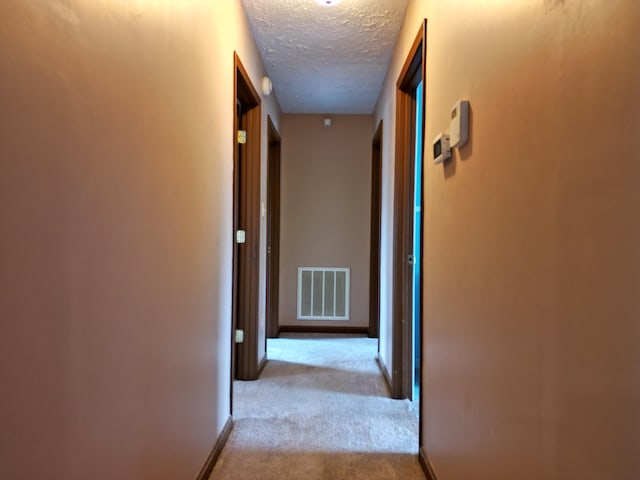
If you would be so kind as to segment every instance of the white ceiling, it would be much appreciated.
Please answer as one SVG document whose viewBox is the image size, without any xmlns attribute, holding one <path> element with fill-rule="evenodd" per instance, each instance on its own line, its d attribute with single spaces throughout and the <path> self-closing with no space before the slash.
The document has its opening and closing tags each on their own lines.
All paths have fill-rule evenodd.
<svg viewBox="0 0 640 480">
<path fill-rule="evenodd" d="M 404 16 L 408 0 L 344 0 L 336 6 L 321 6 L 314 0 L 241 0 L 282 109 L 284 113 L 349 114 L 369 114 L 373 112 Z"/>
</svg>

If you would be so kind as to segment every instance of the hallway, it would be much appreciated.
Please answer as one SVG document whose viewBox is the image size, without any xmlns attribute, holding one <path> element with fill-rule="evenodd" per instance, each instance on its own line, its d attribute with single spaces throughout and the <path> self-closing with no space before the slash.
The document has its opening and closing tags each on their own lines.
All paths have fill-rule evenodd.
<svg viewBox="0 0 640 480">
<path fill-rule="evenodd" d="M 0 0 L 0 424 L 0 478 L 10 480 L 154 480 L 368 478 L 420 478 L 419 458 L 428 480 L 640 480 L 640 4 L 639 0 L 459 0 Z M 233 383 L 240 349 L 250 374 L 259 370 L 267 353 L 264 338 L 277 332 L 310 330 L 379 335 L 380 365 L 400 398 L 409 387 L 410 337 L 420 338 L 420 428 L 407 402 L 390 400 L 376 361 L 375 342 L 367 338 L 270 341 L 269 362 L 257 383 Z M 349 283 L 340 281 L 340 310 L 302 312 L 302 279 L 317 267 L 325 272 L 350 270 Z M 423 153 L 420 257 L 408 245 L 411 154 Z M 423 148 L 408 140 L 413 135 L 414 86 L 422 78 Z M 421 295 L 421 334 L 410 332 L 406 304 Z M 469 102 L 468 142 L 457 144 L 461 101 Z M 403 288 L 416 264 L 422 268 L 420 289 Z M 342 358 L 327 356 L 327 343 L 340 345 Z M 307 345 L 302 357 L 292 356 L 291 343 Z M 280 197 L 269 189 L 279 177 Z M 241 284 L 248 302 L 237 295 Z"/>
<path fill-rule="evenodd" d="M 418 422 L 408 400 L 391 400 L 375 360 L 377 340 L 364 337 L 341 335 L 284 334 L 281 338 L 269 340 L 268 349 L 269 362 L 257 382 L 234 382 L 234 429 L 209 480 L 246 479 L 424 479 L 417 457 Z"/>
</svg>

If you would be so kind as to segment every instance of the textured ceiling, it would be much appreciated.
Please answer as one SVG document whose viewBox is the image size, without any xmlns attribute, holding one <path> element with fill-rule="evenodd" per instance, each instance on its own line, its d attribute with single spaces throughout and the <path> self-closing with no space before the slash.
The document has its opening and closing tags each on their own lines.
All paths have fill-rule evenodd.
<svg viewBox="0 0 640 480">
<path fill-rule="evenodd" d="M 253 34 L 258 45 L 282 109 L 286 113 L 351 114 L 371 114 L 375 106 L 405 12 L 408 0 L 343 0 L 340 4 L 328 7 L 319 5 L 315 0 L 242 0 Z"/>
</svg>

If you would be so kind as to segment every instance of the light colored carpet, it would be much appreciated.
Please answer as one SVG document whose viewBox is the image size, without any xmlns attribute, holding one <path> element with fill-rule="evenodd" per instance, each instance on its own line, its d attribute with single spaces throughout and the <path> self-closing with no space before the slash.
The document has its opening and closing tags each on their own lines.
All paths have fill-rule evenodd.
<svg viewBox="0 0 640 480">
<path fill-rule="evenodd" d="M 377 340 L 364 337 L 327 335 L 288 335 L 268 342 L 268 362 L 258 382 L 234 382 L 234 429 L 209 480 L 363 479 L 408 480 L 425 478 L 417 459 L 418 443 L 418 422 L 408 400 L 391 400 L 376 362 Z"/>
</svg>

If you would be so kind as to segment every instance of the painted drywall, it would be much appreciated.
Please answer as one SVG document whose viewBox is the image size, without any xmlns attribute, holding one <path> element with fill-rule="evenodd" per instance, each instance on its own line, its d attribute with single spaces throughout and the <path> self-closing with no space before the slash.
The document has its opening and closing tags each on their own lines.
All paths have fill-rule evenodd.
<svg viewBox="0 0 640 480">
<path fill-rule="evenodd" d="M 368 327 L 368 312 L 371 167 L 371 115 L 333 115 L 330 128 L 323 125 L 324 115 L 284 115 L 282 123 L 281 182 L 280 325 Z M 297 270 L 299 266 L 308 267 L 351 267 L 350 298 L 350 321 L 297 320 Z"/>
<path fill-rule="evenodd" d="M 515 2 L 462 0 L 447 2 L 413 0 L 374 116 L 385 121 L 384 154 L 386 186 L 383 232 L 390 232 L 393 133 L 395 124 L 394 83 L 423 18 L 428 18 L 427 84 L 427 141 L 448 128 L 450 107 L 461 97 L 471 101 L 471 140 L 445 167 L 427 163 L 425 175 L 424 345 L 422 431 L 425 449 L 440 480 L 480 480 L 537 479 L 580 480 L 610 478 L 629 480 L 640 477 L 640 351 L 637 344 L 640 332 L 640 247 L 640 62 L 640 4 L 633 0 L 523 0 Z M 384 265 L 389 269 L 390 253 L 383 240 Z M 383 302 L 388 327 L 389 297 Z"/>
<path fill-rule="evenodd" d="M 128 479 L 195 478 L 229 416 L 231 321 L 233 118 L 233 50 L 237 50 L 256 85 L 264 70 L 239 4 L 236 0 L 131 2 L 123 0 L 0 2 L 0 265 L 0 377 L 3 392 L 0 398 L 0 477 L 15 479 Z M 263 111 L 280 121 L 274 96 L 264 101 Z"/>
</svg>

